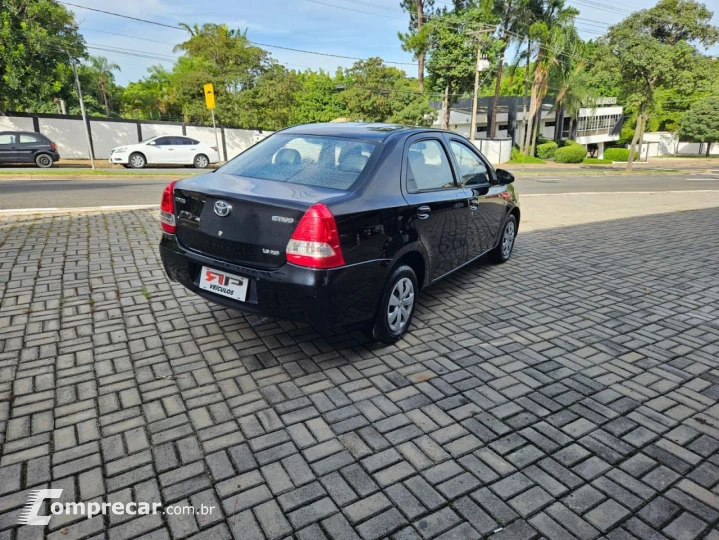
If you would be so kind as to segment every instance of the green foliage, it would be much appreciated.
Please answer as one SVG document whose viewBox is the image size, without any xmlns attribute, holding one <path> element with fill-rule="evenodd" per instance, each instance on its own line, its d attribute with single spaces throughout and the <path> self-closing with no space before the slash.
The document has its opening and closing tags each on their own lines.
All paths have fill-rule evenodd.
<svg viewBox="0 0 719 540">
<path fill-rule="evenodd" d="M 573 141 L 568 141 L 566 145 L 556 150 L 554 154 L 554 161 L 558 163 L 580 163 L 585 159 L 587 152 L 586 148 L 584 146 Z"/>
<path fill-rule="evenodd" d="M 605 149 L 603 155 L 605 160 L 608 160 L 614 162 L 624 162 L 628 161 L 629 157 L 629 149 L 625 148 L 609 148 Z"/>
<path fill-rule="evenodd" d="M 537 157 L 543 159 L 550 159 L 554 156 L 555 152 L 558 148 L 558 143 L 551 141 L 537 145 L 536 152 Z"/>
<path fill-rule="evenodd" d="M 72 90 L 72 71 L 68 55 L 78 58 L 84 57 L 86 53 L 84 41 L 72 14 L 62 5 L 50 0 L 0 0 L 0 111 L 21 111 L 41 101 L 52 102 L 54 97 L 69 98 Z"/>
<path fill-rule="evenodd" d="M 546 163 L 545 161 L 536 157 L 527 155 L 520 153 L 516 147 L 512 147 L 510 159 L 507 163 L 510 164 L 542 164 Z"/>
<path fill-rule="evenodd" d="M 719 97 L 713 96 L 704 99 L 696 103 L 686 115 L 682 119 L 678 134 L 681 139 L 695 142 L 708 143 L 707 150 L 708 156 L 712 143 L 719 142 Z"/>
</svg>

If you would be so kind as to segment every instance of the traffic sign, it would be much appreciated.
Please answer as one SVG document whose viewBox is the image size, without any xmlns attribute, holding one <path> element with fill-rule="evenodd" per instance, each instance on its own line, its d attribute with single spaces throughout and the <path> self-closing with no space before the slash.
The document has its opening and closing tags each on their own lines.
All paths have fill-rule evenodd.
<svg viewBox="0 0 719 540">
<path fill-rule="evenodd" d="M 215 108 L 215 100 L 213 84 L 209 83 L 204 85 L 204 89 L 206 104 L 206 108 L 211 110 Z"/>
</svg>

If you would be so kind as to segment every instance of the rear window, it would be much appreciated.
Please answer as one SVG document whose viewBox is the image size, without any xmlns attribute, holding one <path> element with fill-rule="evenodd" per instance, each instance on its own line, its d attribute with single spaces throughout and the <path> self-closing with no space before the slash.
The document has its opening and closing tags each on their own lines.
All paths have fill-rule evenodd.
<svg viewBox="0 0 719 540">
<path fill-rule="evenodd" d="M 377 145 L 371 142 L 333 137 L 278 134 L 264 140 L 238 156 L 217 171 L 227 174 L 342 190 L 349 189 L 364 169 Z"/>
</svg>

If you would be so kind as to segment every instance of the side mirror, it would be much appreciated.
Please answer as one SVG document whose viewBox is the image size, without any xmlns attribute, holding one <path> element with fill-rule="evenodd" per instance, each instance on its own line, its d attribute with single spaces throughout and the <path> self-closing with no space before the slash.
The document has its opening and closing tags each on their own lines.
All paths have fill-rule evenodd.
<svg viewBox="0 0 719 540">
<path fill-rule="evenodd" d="M 150 141 L 150 142 L 146 144 L 150 145 L 156 145 L 156 142 L 154 141 Z"/>
<path fill-rule="evenodd" d="M 502 169 L 496 169 L 497 180 L 498 184 L 508 184 L 513 183 L 515 179 L 514 175 L 510 172 L 506 170 Z"/>
</svg>

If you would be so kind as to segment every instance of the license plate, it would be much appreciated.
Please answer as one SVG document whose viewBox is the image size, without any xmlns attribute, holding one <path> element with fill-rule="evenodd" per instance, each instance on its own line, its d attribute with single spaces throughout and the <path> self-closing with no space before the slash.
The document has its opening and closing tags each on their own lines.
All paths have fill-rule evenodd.
<svg viewBox="0 0 719 540">
<path fill-rule="evenodd" d="M 248 279 L 222 271 L 202 266 L 199 286 L 201 289 L 210 291 L 220 295 L 244 302 L 246 299 L 248 284 Z"/>
</svg>

